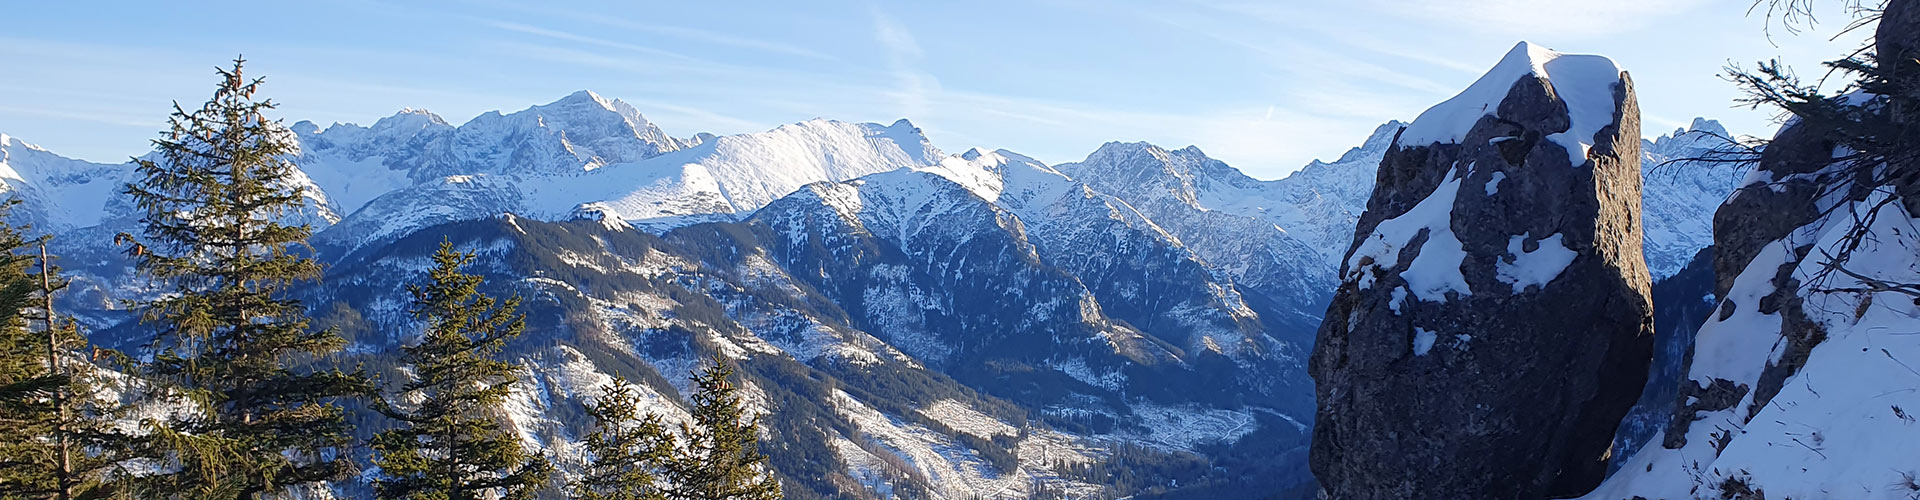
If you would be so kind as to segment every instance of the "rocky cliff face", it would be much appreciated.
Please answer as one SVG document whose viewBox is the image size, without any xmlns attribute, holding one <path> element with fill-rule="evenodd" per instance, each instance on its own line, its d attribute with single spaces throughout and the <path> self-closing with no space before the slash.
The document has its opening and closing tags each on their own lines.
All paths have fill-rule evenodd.
<svg viewBox="0 0 1920 500">
<path fill-rule="evenodd" d="M 1880 144 L 1878 154 L 1855 156 L 1842 135 L 1854 130 L 1796 120 L 1781 128 L 1739 190 L 1715 214 L 1714 310 L 1697 331 L 1664 437 L 1647 441 L 1619 473 L 1586 497 L 1605 500 L 1643 498 L 1913 498 L 1920 490 L 1915 478 L 1920 462 L 1911 451 L 1920 444 L 1913 408 L 1920 408 L 1912 360 L 1920 358 L 1920 342 L 1911 333 L 1920 321 L 1920 302 L 1897 285 L 1920 283 L 1920 235 L 1915 232 L 1920 168 L 1894 144 Z M 1882 62 L 1913 67 L 1914 35 L 1920 28 L 1913 1 L 1888 1 L 1880 22 L 1877 52 Z M 1856 91 L 1838 98 L 1863 123 L 1903 121 L 1900 98 Z M 1900 69 L 1886 69 L 1882 76 L 1903 78 Z"/>
<path fill-rule="evenodd" d="M 1522 43 L 1464 93 L 1429 110 L 1402 132 L 1380 166 L 1377 183 L 1342 266 L 1340 287 L 1325 317 L 1311 362 L 1319 404 L 1310 463 L 1327 494 L 1335 498 L 1539 498 L 1581 494 L 1601 480 L 1613 431 L 1639 393 L 1651 351 L 1652 325 L 1649 276 L 1641 252 L 1639 118 L 1631 83 L 1617 65 L 1599 56 L 1565 55 Z"/>
<path fill-rule="evenodd" d="M 1587 498 L 1910 498 L 1919 489 L 1909 480 L 1920 465 L 1910 452 L 1916 444 L 1912 408 L 1920 407 L 1910 360 L 1920 358 L 1920 344 L 1911 335 L 1920 307 L 1910 296 L 1878 290 L 1861 278 L 1897 283 L 1920 282 L 1920 240 L 1913 231 L 1916 221 L 1888 186 L 1864 185 L 1848 163 L 1834 163 L 1835 143 L 1797 125 L 1779 131 L 1748 181 L 1715 215 L 1715 309 L 1700 327 L 1664 435 L 1646 442 L 1632 460 Z M 1834 255 L 1852 252 L 1842 266 L 1857 276 L 1834 273 Z"/>
</svg>

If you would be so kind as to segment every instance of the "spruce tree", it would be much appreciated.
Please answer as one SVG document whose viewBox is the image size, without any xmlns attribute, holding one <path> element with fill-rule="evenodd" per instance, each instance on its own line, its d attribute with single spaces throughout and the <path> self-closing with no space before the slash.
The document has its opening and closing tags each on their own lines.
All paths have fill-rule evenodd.
<svg viewBox="0 0 1920 500">
<path fill-rule="evenodd" d="M 584 406 L 594 420 L 595 430 L 587 436 L 585 444 L 591 458 L 583 475 L 573 486 L 573 498 L 584 500 L 667 500 L 657 483 L 661 470 L 673 454 L 674 441 L 657 414 L 640 415 L 635 388 L 625 378 L 616 378 L 606 393 Z"/>
<path fill-rule="evenodd" d="M 666 497 L 675 500 L 770 500 L 782 497 L 780 484 L 767 466 L 767 459 L 758 449 L 758 416 L 749 417 L 733 382 L 734 368 L 717 354 L 712 359 L 713 364 L 691 378 L 697 390 L 693 397 L 692 423 L 682 423 L 681 428 L 684 444 L 676 447 L 675 456 L 666 462 L 667 482 Z"/>
<path fill-rule="evenodd" d="M 38 239 L 36 256 L 21 254 L 26 244 L 17 229 L 0 222 L 0 355 L 0 406 L 6 416 L 0 418 L 0 498 L 43 498 L 54 500 L 102 498 L 113 493 L 117 485 L 107 481 L 106 473 L 120 456 L 121 440 L 106 427 L 106 409 L 93 397 L 94 371 L 81 351 L 86 346 L 72 320 L 62 321 L 53 309 L 54 294 L 66 286 L 46 249 L 46 238 Z M 31 261 L 39 268 L 37 273 L 26 272 Z"/>
<path fill-rule="evenodd" d="M 413 314 L 428 324 L 418 344 L 403 348 L 403 362 L 413 367 L 410 377 L 397 394 L 376 401 L 375 409 L 400 422 L 398 428 L 379 433 L 371 442 L 381 474 L 374 484 L 382 498 L 429 500 L 527 499 L 548 482 L 552 471 L 547 461 L 523 450 L 515 437 L 503 430 L 492 414 L 514 384 L 514 365 L 496 358 L 507 342 L 522 333 L 525 317 L 516 313 L 518 298 L 497 301 L 477 291 L 483 278 L 460 271 L 473 260 L 473 254 L 455 252 L 451 243 L 442 241 L 428 285 L 409 285 Z"/>
<path fill-rule="evenodd" d="M 30 260 L 16 253 L 25 243 L 15 228 L 0 223 L 0 408 L 5 410 L 0 418 L 0 498 L 25 498 L 44 495 L 56 490 L 54 473 L 49 466 L 55 451 L 48 445 L 45 425 L 52 413 L 49 403 L 63 382 L 45 362 L 46 337 L 29 329 L 26 309 L 31 305 L 35 288 L 28 272 Z"/>
<path fill-rule="evenodd" d="M 332 330 L 312 331 L 300 302 L 289 297 L 290 286 L 318 278 L 322 268 L 302 251 L 312 228 L 282 222 L 304 205 L 301 191 L 292 184 L 297 169 L 285 158 L 296 150 L 288 130 L 263 114 L 275 106 L 268 100 L 255 100 L 262 80 L 243 76 L 243 59 L 236 59 L 231 69 L 218 69 L 220 82 L 209 102 L 191 112 L 175 103 L 169 129 L 153 142 L 157 154 L 151 159 L 135 158 L 139 179 L 124 190 L 143 212 L 144 241 L 122 234 L 141 274 L 171 287 L 170 293 L 141 304 L 143 322 L 156 330 L 146 374 L 166 387 L 159 397 L 189 402 L 193 410 L 146 422 L 145 452 L 170 466 L 141 478 L 143 498 L 251 498 L 350 477 L 350 428 L 336 398 L 363 394 L 368 388 L 360 374 L 296 367 L 316 363 L 345 345 Z"/>
</svg>

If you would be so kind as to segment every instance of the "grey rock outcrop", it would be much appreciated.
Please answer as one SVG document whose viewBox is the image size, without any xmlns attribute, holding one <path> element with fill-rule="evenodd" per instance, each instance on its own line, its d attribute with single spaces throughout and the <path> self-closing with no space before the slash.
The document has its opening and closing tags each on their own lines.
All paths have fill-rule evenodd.
<svg viewBox="0 0 1920 500">
<path fill-rule="evenodd" d="M 1312 469 L 1330 498 L 1542 498 L 1580 495 L 1601 481 L 1613 432 L 1645 382 L 1653 337 L 1649 277 L 1641 249 L 1639 117 L 1631 82 L 1612 62 L 1598 56 L 1564 55 L 1522 43 L 1463 94 L 1429 110 L 1403 131 L 1381 164 L 1375 189 L 1341 270 L 1342 282 L 1321 326 L 1311 365 L 1319 403 L 1311 453 Z"/>
<path fill-rule="evenodd" d="M 1765 148 L 1744 184 L 1714 213 L 1715 297 L 1726 298 L 1736 279 L 1752 265 L 1767 245 L 1789 245 L 1791 257 L 1779 264 L 1769 284 L 1775 289 L 1755 305 L 1722 300 L 1712 321 L 1724 321 L 1746 306 L 1779 316 L 1780 356 L 1768 362 L 1754 383 L 1716 378 L 1683 381 L 1662 445 L 1676 449 L 1687 445 L 1687 435 L 1700 413 L 1731 409 L 1752 392 L 1745 414 L 1750 418 L 1778 394 L 1786 380 L 1799 372 L 1814 348 L 1830 335 L 1823 326 L 1812 320 L 1800 294 L 1804 285 L 1792 271 L 1807 259 L 1828 259 L 1814 250 L 1812 242 L 1796 242 L 1789 236 L 1819 222 L 1844 202 L 1866 200 L 1875 190 L 1888 190 L 1898 195 L 1910 213 L 1920 208 L 1920 170 L 1910 158 L 1887 157 L 1879 169 L 1857 168 L 1858 162 L 1836 161 L 1848 148 L 1843 131 L 1830 124 L 1814 124 L 1796 119 L 1782 126 Z M 1920 49 L 1920 3 L 1902 0 L 1885 3 L 1876 32 L 1875 49 L 1885 80 L 1914 79 L 1920 67 L 1913 59 Z M 1883 113 L 1890 123 L 1906 120 L 1901 100 L 1856 93 L 1845 96 L 1846 102 L 1861 108 L 1867 116 Z"/>
</svg>

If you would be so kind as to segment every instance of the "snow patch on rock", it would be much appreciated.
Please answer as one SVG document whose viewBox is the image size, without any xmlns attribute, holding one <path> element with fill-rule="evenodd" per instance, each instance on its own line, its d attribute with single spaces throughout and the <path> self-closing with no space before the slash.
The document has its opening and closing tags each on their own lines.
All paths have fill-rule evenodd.
<svg viewBox="0 0 1920 500">
<path fill-rule="evenodd" d="M 1463 247 L 1451 228 L 1453 205 L 1462 182 L 1451 168 L 1442 183 L 1427 197 L 1400 216 L 1382 221 L 1361 243 L 1347 260 L 1348 275 L 1370 276 L 1374 269 L 1398 268 L 1401 250 L 1424 231 L 1426 238 L 1417 255 L 1401 275 L 1417 299 L 1433 302 L 1444 302 L 1449 291 L 1472 295 L 1460 268 L 1466 257 Z"/>
<path fill-rule="evenodd" d="M 1514 294 L 1522 293 L 1530 286 L 1544 287 L 1565 270 L 1579 254 L 1564 245 L 1563 234 L 1556 234 L 1537 240 L 1538 247 L 1533 251 L 1524 251 L 1524 243 L 1531 235 L 1515 235 L 1510 238 L 1507 250 L 1510 257 L 1496 262 L 1496 277 L 1501 281 L 1512 285 Z"/>
</svg>

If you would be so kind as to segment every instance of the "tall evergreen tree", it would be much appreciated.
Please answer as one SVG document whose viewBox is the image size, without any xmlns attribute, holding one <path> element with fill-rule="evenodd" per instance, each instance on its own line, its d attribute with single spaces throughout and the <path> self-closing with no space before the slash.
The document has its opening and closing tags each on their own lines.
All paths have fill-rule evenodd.
<svg viewBox="0 0 1920 500">
<path fill-rule="evenodd" d="M 169 387 L 163 396 L 191 402 L 192 410 L 148 422 L 147 452 L 173 466 L 143 477 L 142 497 L 247 498 L 277 494 L 290 487 L 346 478 L 352 472 L 349 424 L 335 398 L 364 394 L 368 387 L 360 375 L 337 370 L 297 369 L 341 348 L 345 342 L 331 330 L 310 330 L 302 304 L 288 296 L 289 286 L 320 277 L 320 265 L 300 251 L 312 228 L 282 222 L 303 206 L 302 193 L 291 183 L 297 170 L 285 157 L 296 150 L 288 130 L 263 114 L 275 106 L 268 100 L 255 100 L 262 80 L 243 76 L 243 59 L 235 59 L 232 69 L 219 69 L 220 83 L 205 105 L 190 112 L 176 103 L 169 130 L 154 142 L 157 158 L 135 160 L 140 178 L 124 190 L 142 211 L 145 241 L 132 244 L 129 251 L 143 275 L 172 286 L 172 292 L 142 305 L 144 322 L 157 329 L 146 373 Z"/>
<path fill-rule="evenodd" d="M 0 418 L 0 498 L 20 498 L 43 497 L 59 488 L 51 466 L 57 453 L 46 438 L 49 434 L 46 425 L 53 413 L 50 403 L 64 383 L 45 361 L 47 339 L 43 334 L 29 330 L 27 308 L 31 306 L 36 288 L 29 273 L 30 259 L 15 253 L 26 244 L 16 229 L 0 222 L 0 407 L 5 410 Z"/>
<path fill-rule="evenodd" d="M 625 378 L 617 378 L 605 394 L 584 406 L 595 422 L 595 430 L 587 436 L 585 445 L 592 458 L 582 477 L 574 485 L 573 498 L 584 500 L 666 500 L 666 496 L 659 488 L 660 471 L 672 456 L 674 441 L 658 415 L 649 413 L 641 416 L 634 387 Z"/>
<path fill-rule="evenodd" d="M 484 498 L 524 499 L 532 497 L 552 476 L 548 462 L 523 450 L 516 438 L 503 430 L 493 414 L 515 381 L 513 365 L 496 358 L 504 346 L 524 329 L 524 316 L 517 313 L 518 297 L 499 302 L 477 291 L 483 278 L 460 271 L 473 260 L 473 254 L 456 252 L 450 242 L 443 242 L 435 256 L 429 284 L 407 286 L 413 297 L 412 314 L 428 323 L 419 344 L 403 348 L 403 361 L 412 367 L 410 379 L 395 396 L 376 400 L 375 409 L 399 421 L 400 427 L 378 434 L 371 443 L 382 475 L 374 484 L 382 498 L 420 500 L 476 500 Z"/>
<path fill-rule="evenodd" d="M 115 464 L 122 441 L 107 430 L 104 415 L 107 410 L 93 396 L 93 368 L 82 354 L 85 344 L 73 322 L 60 320 L 53 307 L 54 294 L 65 285 L 45 248 L 45 237 L 38 242 L 38 256 L 21 255 L 26 243 L 15 228 L 0 222 L 0 355 L 0 408 L 7 417 L 0 417 L 0 498 L 44 498 L 52 500 L 103 498 L 115 491 L 114 484 L 107 481 L 105 472 Z M 37 261 L 38 273 L 27 274 L 29 262 Z"/>
<path fill-rule="evenodd" d="M 691 378 L 697 390 L 693 397 L 692 423 L 682 423 L 680 433 L 685 443 L 676 447 L 675 456 L 666 462 L 667 481 L 670 485 L 665 491 L 667 497 L 674 500 L 770 500 L 782 497 L 780 484 L 767 466 L 767 457 L 759 451 L 757 429 L 759 417 L 748 416 L 732 379 L 735 369 L 717 354 L 712 360 L 713 364 Z"/>
</svg>

